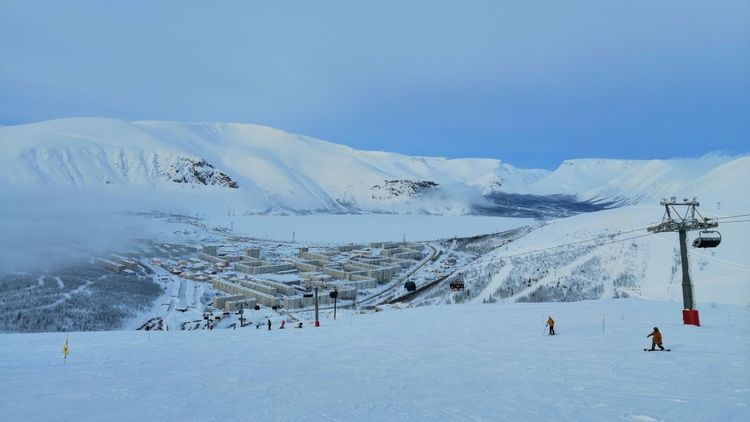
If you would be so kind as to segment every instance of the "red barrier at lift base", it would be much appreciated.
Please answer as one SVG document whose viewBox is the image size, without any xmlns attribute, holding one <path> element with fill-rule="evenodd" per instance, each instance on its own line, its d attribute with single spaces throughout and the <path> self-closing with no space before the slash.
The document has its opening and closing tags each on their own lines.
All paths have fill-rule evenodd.
<svg viewBox="0 0 750 422">
<path fill-rule="evenodd" d="M 697 310 L 693 309 L 685 309 L 682 311 L 683 315 L 683 321 L 684 325 L 691 325 L 700 326 L 699 314 Z"/>
</svg>

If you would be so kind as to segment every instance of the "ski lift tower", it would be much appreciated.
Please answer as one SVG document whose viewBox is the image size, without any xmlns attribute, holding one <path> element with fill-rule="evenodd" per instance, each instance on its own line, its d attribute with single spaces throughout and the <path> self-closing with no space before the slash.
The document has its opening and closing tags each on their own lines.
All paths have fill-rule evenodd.
<svg viewBox="0 0 750 422">
<path fill-rule="evenodd" d="M 665 213 L 660 224 L 654 225 L 647 228 L 649 232 L 657 233 L 670 232 L 678 232 L 679 236 L 682 274 L 682 284 L 684 308 L 683 313 L 683 324 L 700 326 L 698 312 L 694 307 L 692 288 L 688 264 L 687 245 L 687 231 L 698 230 L 706 232 L 710 229 L 718 227 L 718 219 L 704 217 L 695 209 L 700 205 L 696 197 L 689 201 L 686 197 L 682 202 L 678 202 L 674 196 L 668 200 L 663 198 L 660 203 L 665 209 Z"/>
</svg>

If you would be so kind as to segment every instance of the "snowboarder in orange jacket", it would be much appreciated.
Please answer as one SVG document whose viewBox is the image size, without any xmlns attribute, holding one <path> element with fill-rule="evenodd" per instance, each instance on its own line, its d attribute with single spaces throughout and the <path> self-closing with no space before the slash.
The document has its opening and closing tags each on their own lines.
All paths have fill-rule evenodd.
<svg viewBox="0 0 750 422">
<path fill-rule="evenodd" d="M 661 350 L 665 350 L 662 344 L 662 335 L 659 330 L 658 327 L 654 327 L 653 332 L 652 332 L 646 337 L 652 337 L 652 345 L 650 351 L 654 351 L 657 345 Z"/>
</svg>

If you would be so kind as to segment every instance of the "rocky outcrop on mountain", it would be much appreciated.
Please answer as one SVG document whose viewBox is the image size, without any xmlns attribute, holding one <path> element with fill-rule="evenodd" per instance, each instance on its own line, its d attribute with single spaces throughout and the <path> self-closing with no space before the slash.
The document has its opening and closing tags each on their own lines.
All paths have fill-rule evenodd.
<svg viewBox="0 0 750 422">
<path fill-rule="evenodd" d="M 425 180 L 420 181 L 410 180 L 385 180 L 382 185 L 378 184 L 370 187 L 372 199 L 384 200 L 407 197 L 408 198 L 418 196 L 423 193 L 432 190 L 437 189 L 441 186 L 436 182 Z"/>
<path fill-rule="evenodd" d="M 180 183 L 210 185 L 221 186 L 235 189 L 239 188 L 238 183 L 233 180 L 227 175 L 217 169 L 205 160 L 201 159 L 192 159 L 181 157 L 175 164 L 171 165 L 169 169 L 166 173 L 167 178 L 173 182 Z"/>
</svg>

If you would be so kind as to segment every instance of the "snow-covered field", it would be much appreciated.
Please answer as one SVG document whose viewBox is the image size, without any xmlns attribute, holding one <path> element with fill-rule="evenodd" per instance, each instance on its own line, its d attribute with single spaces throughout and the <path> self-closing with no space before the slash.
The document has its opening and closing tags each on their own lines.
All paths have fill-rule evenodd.
<svg viewBox="0 0 750 422">
<path fill-rule="evenodd" d="M 338 320 L 323 319 L 321 328 L 274 330 L 245 329 L 191 332 L 105 332 L 71 333 L 69 362 L 63 364 L 62 348 L 66 334 L 4 334 L 0 343 L 0 421 L 75 420 L 79 421 L 118 420 L 212 421 L 217 420 L 363 420 L 664 421 L 750 421 L 750 307 L 723 305 L 701 308 L 702 328 L 681 325 L 679 303 L 628 300 L 543 304 L 499 304 L 426 307 L 357 315 L 340 312 Z M 646 336 L 654 325 L 658 325 L 671 352 L 646 353 L 641 350 L 650 344 Z M 549 314 L 557 320 L 557 336 L 545 336 L 544 322 Z"/>
</svg>

